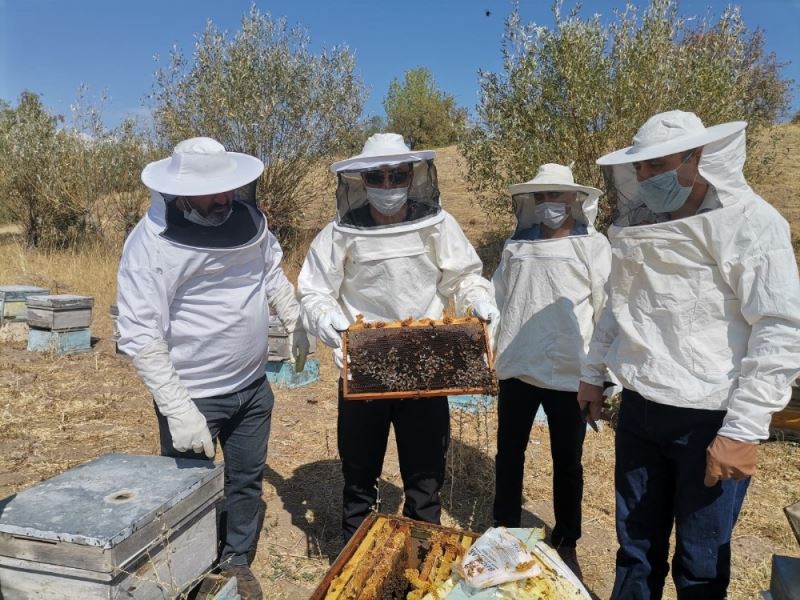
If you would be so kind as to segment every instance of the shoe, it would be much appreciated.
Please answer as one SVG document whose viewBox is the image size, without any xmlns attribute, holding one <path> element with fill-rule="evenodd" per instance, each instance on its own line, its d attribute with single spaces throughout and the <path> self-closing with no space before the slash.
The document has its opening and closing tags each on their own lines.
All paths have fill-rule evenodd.
<svg viewBox="0 0 800 600">
<path fill-rule="evenodd" d="M 562 560 L 580 580 L 582 577 L 582 572 L 577 558 L 576 547 L 559 546 L 556 550 Z"/>
<path fill-rule="evenodd" d="M 237 582 L 238 592 L 241 596 L 242 600 L 263 600 L 263 592 L 260 584 L 248 565 L 228 565 L 221 570 L 221 575 L 228 579 L 236 576 Z"/>
</svg>

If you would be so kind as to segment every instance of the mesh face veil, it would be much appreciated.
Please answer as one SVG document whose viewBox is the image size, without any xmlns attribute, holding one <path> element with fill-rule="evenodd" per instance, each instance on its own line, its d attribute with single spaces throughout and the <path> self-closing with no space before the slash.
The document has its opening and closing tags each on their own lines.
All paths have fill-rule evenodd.
<svg viewBox="0 0 800 600">
<path fill-rule="evenodd" d="M 337 225 L 351 228 L 364 229 L 388 228 L 422 221 L 438 214 L 441 210 L 436 170 L 432 159 L 409 162 L 398 162 L 367 169 L 341 171 L 337 173 L 338 184 L 336 192 L 337 210 L 336 221 Z M 405 221 L 392 225 L 372 225 L 369 220 L 362 218 L 370 203 L 380 212 L 387 215 L 396 214 L 407 202 L 408 208 L 408 215 Z M 378 185 L 385 183 L 388 177 L 388 188 L 367 187 L 363 180 Z M 403 175 L 404 169 L 395 169 L 400 165 L 410 164 L 409 175 Z"/>
<path fill-rule="evenodd" d="M 578 191 L 576 200 L 568 204 L 549 201 L 546 195 L 542 195 L 538 192 L 526 192 L 512 195 L 512 205 L 517 222 L 514 237 L 518 237 L 535 225 L 542 224 L 554 229 L 560 226 L 569 216 L 573 216 L 578 224 L 588 227 L 590 223 L 583 209 L 583 204 L 588 198 L 587 194 Z M 563 210 L 557 206 L 564 206 Z"/>
</svg>

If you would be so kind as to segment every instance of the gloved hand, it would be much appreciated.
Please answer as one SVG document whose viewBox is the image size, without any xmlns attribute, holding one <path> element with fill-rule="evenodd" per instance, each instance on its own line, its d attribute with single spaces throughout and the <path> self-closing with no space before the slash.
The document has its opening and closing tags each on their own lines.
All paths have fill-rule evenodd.
<svg viewBox="0 0 800 600">
<path fill-rule="evenodd" d="M 328 346 L 335 349 L 341 347 L 341 332 L 346 330 L 350 324 L 343 314 L 338 310 L 330 310 L 321 315 L 318 321 L 319 339 Z"/>
<path fill-rule="evenodd" d="M 471 306 L 471 312 L 472 315 L 486 322 L 495 322 L 499 319 L 500 313 L 494 303 L 486 301 L 480 301 Z"/>
<path fill-rule="evenodd" d="M 298 320 L 294 330 L 288 331 L 288 340 L 291 350 L 291 355 L 290 360 L 294 365 L 294 369 L 297 374 L 303 371 L 310 348 L 310 341 L 307 333 Z"/>
<path fill-rule="evenodd" d="M 175 450 L 183 452 L 191 449 L 199 453 L 203 451 L 208 458 L 213 459 L 215 454 L 213 441 L 204 417 L 197 408 L 178 376 L 171 361 L 166 340 L 158 339 L 147 346 L 134 357 L 133 363 L 143 381 L 152 394 L 159 412 L 166 417 Z"/>
<path fill-rule="evenodd" d="M 605 399 L 603 386 L 593 385 L 580 380 L 577 400 L 582 414 L 586 423 L 588 423 L 593 429 L 597 430 L 596 422 L 600 419 L 601 413 Z"/>
<path fill-rule="evenodd" d="M 704 482 L 706 487 L 713 487 L 719 481 L 729 479 L 739 480 L 755 474 L 758 443 L 748 442 L 737 440 L 723 436 L 717 435 L 707 449 L 707 458 Z"/>
<path fill-rule="evenodd" d="M 183 412 L 166 415 L 167 420 L 174 448 L 182 453 L 191 449 L 197 453 L 204 452 L 207 457 L 213 459 L 215 454 L 214 446 L 206 420 L 192 400 L 186 406 Z"/>
</svg>

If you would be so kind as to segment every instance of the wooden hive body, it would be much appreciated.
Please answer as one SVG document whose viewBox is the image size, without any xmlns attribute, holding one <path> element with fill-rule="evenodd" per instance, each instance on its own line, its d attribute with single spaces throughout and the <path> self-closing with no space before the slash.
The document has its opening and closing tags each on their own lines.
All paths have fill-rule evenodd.
<svg viewBox="0 0 800 600">
<path fill-rule="evenodd" d="M 182 593 L 211 567 L 217 552 L 217 504 L 223 495 L 223 467 L 206 461 L 162 457 L 109 454 L 45 481 L 0 502 L 0 596 L 5 600 L 73 598 L 94 599 L 133 598 L 145 600 L 166 600 Z"/>
<path fill-rule="evenodd" d="M 0 324 L 6 321 L 25 320 L 27 315 L 26 310 L 26 300 L 28 296 L 48 294 L 49 290 L 40 287 L 20 285 L 6 285 L 0 287 Z"/>
<path fill-rule="evenodd" d="M 36 295 L 27 297 L 27 319 L 30 327 L 51 331 L 70 331 L 90 328 L 93 302 L 95 301 L 92 297 L 63 294 L 61 295 Z"/>
</svg>

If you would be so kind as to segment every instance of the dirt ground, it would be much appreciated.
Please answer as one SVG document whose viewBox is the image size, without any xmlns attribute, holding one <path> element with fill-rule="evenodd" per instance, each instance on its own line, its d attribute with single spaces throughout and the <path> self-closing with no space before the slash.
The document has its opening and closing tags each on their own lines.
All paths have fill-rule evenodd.
<svg viewBox="0 0 800 600">
<path fill-rule="evenodd" d="M 4 497 L 106 452 L 153 454 L 158 452 L 155 418 L 151 399 L 128 361 L 114 353 L 108 307 L 113 300 L 117 255 L 98 249 L 74 254 L 50 254 L 25 251 L 13 238 L 0 236 L 0 284 L 21 283 L 44 285 L 58 291 L 90 294 L 96 298 L 93 326 L 94 345 L 90 353 L 66 357 L 27 352 L 23 341 L 0 341 L 0 497 Z M 296 390 L 275 389 L 276 399 L 264 485 L 264 498 L 267 508 L 254 568 L 271 600 L 308 598 L 338 552 L 342 480 L 336 442 L 336 372 L 329 351 L 321 351 L 321 382 Z M 800 454 L 797 443 L 773 441 L 761 446 L 759 466 L 734 534 L 732 599 L 749 599 L 767 587 L 772 553 L 798 555 L 798 549 L 781 509 L 800 498 Z M 491 524 L 496 416 L 493 407 L 475 414 L 452 410 L 452 440 L 443 495 L 444 524 L 480 532 Z M 613 431 L 607 426 L 599 433 L 588 432 L 584 452 L 585 481 L 584 532 L 577 551 L 587 586 L 599 599 L 610 596 L 616 547 L 613 514 Z M 490 241 L 496 238 L 484 216 L 472 203 L 463 182 L 463 172 L 455 149 L 444 149 L 437 160 L 444 206 L 453 213 L 490 263 L 494 254 Z M 536 425 L 527 450 L 523 526 L 553 526 L 548 429 Z M 391 441 L 380 486 L 383 512 L 394 513 L 402 510 L 402 488 L 395 449 Z M 794 222 L 798 219 L 795 187 L 773 187 L 764 192 Z M 786 154 L 786 164 L 800 156 L 800 128 L 791 128 L 791 151 Z M 321 202 L 308 210 L 324 221 L 333 212 Z M 295 273 L 302 253 L 287 255 L 287 271 Z M 671 587 L 666 597 L 675 597 Z"/>
</svg>

